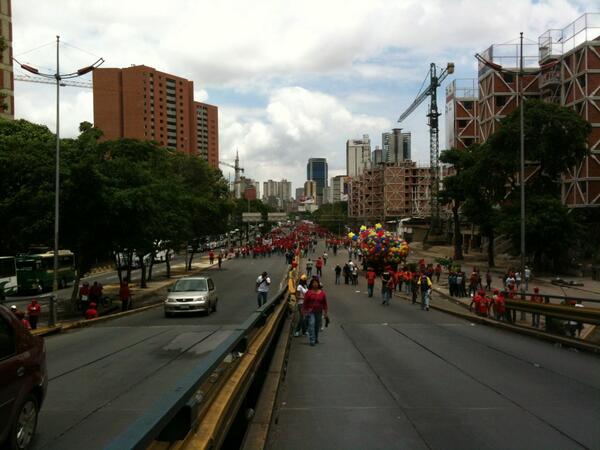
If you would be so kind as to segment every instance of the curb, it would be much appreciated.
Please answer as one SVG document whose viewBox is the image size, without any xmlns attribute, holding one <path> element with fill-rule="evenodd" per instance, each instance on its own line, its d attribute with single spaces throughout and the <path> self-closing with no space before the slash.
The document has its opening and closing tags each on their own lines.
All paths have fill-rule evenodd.
<svg viewBox="0 0 600 450">
<path fill-rule="evenodd" d="M 590 343 L 575 339 L 555 335 L 539 330 L 529 329 L 522 327 L 501 322 L 470 314 L 452 310 L 436 305 L 430 304 L 430 308 L 446 313 L 477 323 L 491 326 L 505 330 L 514 332 L 547 341 L 596 353 L 600 353 L 600 345 Z M 438 294 L 448 300 L 453 298 L 436 289 L 432 289 Z"/>
</svg>

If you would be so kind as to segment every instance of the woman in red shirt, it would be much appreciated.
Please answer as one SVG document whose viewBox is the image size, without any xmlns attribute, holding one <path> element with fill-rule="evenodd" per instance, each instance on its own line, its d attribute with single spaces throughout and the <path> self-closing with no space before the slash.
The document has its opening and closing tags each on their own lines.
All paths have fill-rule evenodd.
<svg viewBox="0 0 600 450">
<path fill-rule="evenodd" d="M 318 341 L 318 333 L 321 327 L 322 315 L 326 318 L 328 317 L 328 310 L 326 294 L 321 288 L 319 280 L 314 276 L 309 283 L 309 290 L 304 294 L 303 312 L 308 324 L 309 343 L 313 347 Z"/>
</svg>

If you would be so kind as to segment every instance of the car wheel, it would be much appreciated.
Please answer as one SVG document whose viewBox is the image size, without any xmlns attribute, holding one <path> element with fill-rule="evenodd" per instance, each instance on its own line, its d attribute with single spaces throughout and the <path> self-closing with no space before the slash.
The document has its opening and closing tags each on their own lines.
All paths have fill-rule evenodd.
<svg viewBox="0 0 600 450">
<path fill-rule="evenodd" d="M 10 433 L 10 444 L 12 449 L 17 450 L 24 450 L 30 447 L 36 431 L 39 408 L 37 400 L 32 394 L 27 395 L 22 403 L 17 410 L 17 416 Z"/>
<path fill-rule="evenodd" d="M 213 312 L 216 312 L 217 311 L 217 307 L 218 299 L 216 299 L 213 306 Z"/>
</svg>

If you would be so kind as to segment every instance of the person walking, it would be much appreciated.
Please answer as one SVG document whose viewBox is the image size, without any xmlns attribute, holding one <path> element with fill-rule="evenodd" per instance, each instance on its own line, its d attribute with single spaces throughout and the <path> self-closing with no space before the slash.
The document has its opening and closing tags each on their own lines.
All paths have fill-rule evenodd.
<svg viewBox="0 0 600 450">
<path fill-rule="evenodd" d="M 214 262 L 214 258 L 215 256 L 214 251 L 211 250 L 209 253 L 209 263 L 211 266 Z"/>
<path fill-rule="evenodd" d="M 342 268 L 338 265 L 340 264 L 336 264 L 336 267 L 334 268 L 335 276 L 335 284 L 337 285 L 341 284 L 341 276 Z"/>
<path fill-rule="evenodd" d="M 119 290 L 119 297 L 121 304 L 122 311 L 128 311 L 131 307 L 131 293 L 128 282 L 124 280 L 121 282 Z"/>
<path fill-rule="evenodd" d="M 322 277 L 323 260 L 320 256 L 315 263 L 316 271 L 316 273 L 318 277 Z"/>
<path fill-rule="evenodd" d="M 220 270 L 222 266 L 223 256 L 221 252 L 220 252 L 217 259 L 218 261 L 218 267 Z"/>
<path fill-rule="evenodd" d="M 351 275 L 351 271 L 350 267 L 348 263 L 345 263 L 344 267 L 343 268 L 343 272 L 345 284 L 347 285 L 349 284 L 349 280 Z"/>
<path fill-rule="evenodd" d="M 352 279 L 353 285 L 357 286 L 358 284 L 358 272 L 359 274 L 358 266 L 355 264 L 354 263 L 351 267 L 352 271 Z"/>
<path fill-rule="evenodd" d="M 323 265 L 326 266 L 328 257 L 328 253 L 326 252 L 324 252 L 322 256 L 323 261 Z"/>
<path fill-rule="evenodd" d="M 418 284 L 421 290 L 421 309 L 429 311 L 430 291 L 431 291 L 432 283 L 429 277 L 428 278 L 424 272 L 418 279 L 417 285 Z"/>
<path fill-rule="evenodd" d="M 326 293 L 321 287 L 319 280 L 314 276 L 309 283 L 309 290 L 305 293 L 303 307 L 304 315 L 308 323 L 309 345 L 313 346 L 319 342 L 318 338 L 318 334 L 321 328 L 322 316 L 328 321 L 328 309 Z"/>
<path fill-rule="evenodd" d="M 302 335 L 306 335 L 307 329 L 306 319 L 304 315 L 303 307 L 304 299 L 305 295 L 308 290 L 307 281 L 307 276 L 303 274 L 300 278 L 298 285 L 296 289 L 297 313 L 297 319 L 294 336 L 297 337 L 302 333 Z"/>
<path fill-rule="evenodd" d="M 258 307 L 260 307 L 266 303 L 270 285 L 271 281 L 266 270 L 256 279 L 256 287 L 258 295 L 257 297 Z"/>
<path fill-rule="evenodd" d="M 381 276 L 381 281 L 382 305 L 386 305 L 387 303 L 389 306 L 389 298 L 391 294 L 389 291 L 389 283 L 391 279 L 392 281 L 392 277 L 391 275 L 387 269 L 385 269 Z"/>
<path fill-rule="evenodd" d="M 486 285 L 485 289 L 490 292 L 492 288 L 491 287 L 492 277 L 489 269 L 488 269 L 485 276 L 486 278 Z"/>
<path fill-rule="evenodd" d="M 434 271 L 436 279 L 436 283 L 439 284 L 440 277 L 442 272 L 442 269 L 441 264 L 438 263 L 435 267 Z"/>
<path fill-rule="evenodd" d="M 306 264 L 306 273 L 307 277 L 311 277 L 312 275 L 313 262 L 312 261 L 309 257 Z"/>
<path fill-rule="evenodd" d="M 32 330 L 37 329 L 37 325 L 39 317 L 41 313 L 41 306 L 35 298 L 33 298 L 27 308 L 28 314 L 28 319 Z"/>
<path fill-rule="evenodd" d="M 368 267 L 366 275 L 367 283 L 368 298 L 372 298 L 373 296 L 374 287 L 375 283 L 375 280 L 377 276 L 375 271 L 372 267 Z"/>
<path fill-rule="evenodd" d="M 531 270 L 527 265 L 524 270 L 525 289 L 526 292 L 528 289 L 529 281 L 531 280 L 532 272 L 531 274 Z"/>
</svg>

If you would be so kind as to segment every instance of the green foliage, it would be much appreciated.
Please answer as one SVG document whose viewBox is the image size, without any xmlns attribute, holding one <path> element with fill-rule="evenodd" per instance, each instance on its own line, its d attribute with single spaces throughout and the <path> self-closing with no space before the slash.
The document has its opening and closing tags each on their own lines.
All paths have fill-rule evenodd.
<svg viewBox="0 0 600 450">
<path fill-rule="evenodd" d="M 70 248 L 75 252 L 80 273 L 86 272 L 96 260 L 108 258 L 113 251 L 136 250 L 138 254 L 152 253 L 160 243 L 177 248 L 196 237 L 225 231 L 229 214 L 233 209 L 226 183 L 220 171 L 211 168 L 200 158 L 164 149 L 151 142 L 128 139 L 98 143 L 101 132 L 88 123 L 81 123 L 79 138 L 61 140 L 60 244 L 64 248 Z M 47 128 L 24 121 L 0 121 L 0 217 L 0 254 L 13 254 L 25 250 L 32 244 L 45 244 L 51 246 L 53 242 L 54 198 L 55 137 Z"/>
<path fill-rule="evenodd" d="M 312 214 L 312 220 L 319 225 L 333 233 L 338 234 L 342 234 L 348 221 L 348 202 L 337 202 L 335 203 L 322 205 L 319 209 Z"/>
<path fill-rule="evenodd" d="M 447 269 L 450 269 L 452 266 L 453 262 L 454 262 L 452 258 L 448 257 L 437 257 L 439 258 L 435 258 L 435 262 L 439 264 Z"/>
<path fill-rule="evenodd" d="M 548 195 L 531 195 L 526 198 L 525 240 L 528 254 L 533 255 L 534 266 L 539 267 L 560 269 L 562 264 L 567 258 L 568 252 L 576 240 L 576 236 L 580 233 L 580 228 L 566 206 L 562 205 L 559 199 Z M 515 238 L 520 236 L 520 203 L 516 202 L 504 206 L 504 219 L 499 230 L 513 237 L 515 243 L 520 242 Z"/>
<path fill-rule="evenodd" d="M 528 165 L 528 173 L 535 172 L 526 183 L 527 237 L 527 251 L 532 254 L 537 265 L 544 265 L 546 261 L 558 266 L 559 261 L 565 259 L 567 251 L 581 229 L 559 200 L 560 186 L 560 175 L 570 167 L 577 164 L 587 154 L 586 140 L 591 128 L 589 124 L 571 109 L 535 100 L 527 100 L 524 111 L 525 155 Z M 479 226 L 481 234 L 493 242 L 494 236 L 499 232 L 507 233 L 516 249 L 520 246 L 520 217 L 518 175 L 520 168 L 520 111 L 516 110 L 501 122 L 500 128 L 482 145 L 472 147 L 466 150 L 448 150 L 440 156 L 440 161 L 456 165 L 457 175 L 445 178 L 440 200 L 452 204 L 455 221 L 455 230 L 458 230 L 457 209 L 469 221 Z M 493 244 L 488 249 L 488 262 L 490 267 L 494 265 Z M 559 240 L 555 247 L 548 244 Z"/>
</svg>

